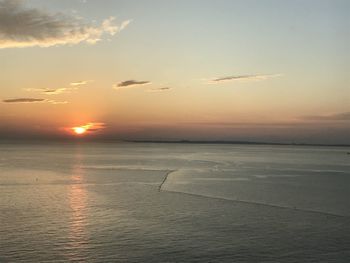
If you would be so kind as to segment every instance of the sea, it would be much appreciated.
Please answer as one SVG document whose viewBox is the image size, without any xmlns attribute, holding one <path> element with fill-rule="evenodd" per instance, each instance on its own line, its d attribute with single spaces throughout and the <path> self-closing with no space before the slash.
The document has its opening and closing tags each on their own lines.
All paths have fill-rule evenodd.
<svg viewBox="0 0 350 263">
<path fill-rule="evenodd" d="M 0 146 L 0 262 L 343 262 L 350 263 L 350 154 L 350 147 L 296 146 L 227 144 L 160 143 L 133 143 L 129 142 L 103 143 L 84 142 L 10 143 L 2 142 Z"/>
</svg>

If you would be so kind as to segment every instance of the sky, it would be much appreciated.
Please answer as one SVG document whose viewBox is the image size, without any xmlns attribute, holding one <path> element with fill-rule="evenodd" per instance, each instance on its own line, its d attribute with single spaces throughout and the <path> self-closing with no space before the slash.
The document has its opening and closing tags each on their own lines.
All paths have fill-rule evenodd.
<svg viewBox="0 0 350 263">
<path fill-rule="evenodd" d="M 17 138 L 56 139 L 84 138 L 99 139 L 157 140 L 227 140 L 299 143 L 350 144 L 350 21 L 349 16 L 350 2 L 346 0 L 281 1 L 277 0 L 211 0 L 148 0 L 0 0 L 0 139 Z M 76 127 L 84 131 L 78 135 Z"/>
</svg>

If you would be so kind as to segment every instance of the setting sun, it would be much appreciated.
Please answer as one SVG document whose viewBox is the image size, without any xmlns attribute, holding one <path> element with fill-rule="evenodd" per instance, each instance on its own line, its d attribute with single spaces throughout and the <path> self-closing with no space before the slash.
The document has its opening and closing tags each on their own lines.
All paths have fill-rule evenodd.
<svg viewBox="0 0 350 263">
<path fill-rule="evenodd" d="M 74 127 L 73 129 L 76 134 L 81 135 L 79 134 L 84 134 L 86 132 L 86 128 L 82 127 Z"/>
<path fill-rule="evenodd" d="M 83 135 L 88 133 L 90 134 L 97 133 L 102 130 L 106 127 L 105 123 L 101 122 L 90 122 L 85 124 L 73 127 L 68 127 L 67 129 L 70 133 L 71 135 L 72 133 L 75 135 Z"/>
</svg>

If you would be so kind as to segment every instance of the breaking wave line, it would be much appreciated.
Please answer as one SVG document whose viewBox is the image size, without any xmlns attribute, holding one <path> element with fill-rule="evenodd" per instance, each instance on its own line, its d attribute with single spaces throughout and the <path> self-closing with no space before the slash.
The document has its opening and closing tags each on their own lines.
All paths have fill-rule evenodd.
<svg viewBox="0 0 350 263">
<path fill-rule="evenodd" d="M 274 204 L 264 203 L 254 201 L 235 199 L 231 199 L 223 197 L 219 197 L 215 196 L 199 194 L 195 193 L 184 192 L 180 191 L 163 189 L 163 186 L 166 182 L 170 174 L 171 174 L 178 171 L 179 170 L 171 170 L 165 174 L 165 176 L 161 184 L 159 185 L 158 190 L 160 192 L 162 191 L 171 193 L 187 195 L 188 196 L 196 197 L 213 199 L 218 200 L 224 200 L 224 201 L 240 203 L 258 206 L 273 207 L 271 208 L 285 209 L 297 211 L 317 214 L 321 215 L 332 216 L 334 217 L 350 219 L 350 216 L 346 215 L 343 215 L 330 212 L 326 212 L 322 211 L 306 209 L 295 207 L 286 206 Z"/>
</svg>

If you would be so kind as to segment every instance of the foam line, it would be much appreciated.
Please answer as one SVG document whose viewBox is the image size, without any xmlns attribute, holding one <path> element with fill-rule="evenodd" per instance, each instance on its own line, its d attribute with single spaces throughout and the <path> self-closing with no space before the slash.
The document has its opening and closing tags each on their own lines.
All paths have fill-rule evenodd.
<svg viewBox="0 0 350 263">
<path fill-rule="evenodd" d="M 159 189 L 159 191 L 161 191 L 178 194 L 182 194 L 190 196 L 205 198 L 220 200 L 224 200 L 225 201 L 241 203 L 259 206 L 273 207 L 274 208 L 285 209 L 298 211 L 305 212 L 330 216 L 341 218 L 345 218 L 350 219 L 350 216 L 337 214 L 329 212 L 326 212 L 314 210 L 305 209 L 301 208 L 284 206 L 257 202 L 244 200 L 234 199 L 230 199 L 222 197 L 211 196 L 199 194 L 183 192 L 171 190 L 165 190 Z"/>
<path fill-rule="evenodd" d="M 322 215 L 331 216 L 335 217 L 342 218 L 350 219 L 350 216 L 346 215 L 342 215 L 329 212 L 325 212 L 316 210 L 312 210 L 294 207 L 264 203 L 257 202 L 253 201 L 242 200 L 236 199 L 232 199 L 221 197 L 212 196 L 193 193 L 184 192 L 171 190 L 163 190 L 162 187 L 168 178 L 171 173 L 179 171 L 177 170 L 172 170 L 168 172 L 167 172 L 161 184 L 159 185 L 158 190 L 160 192 L 162 191 L 171 193 L 180 194 L 196 197 L 206 198 L 218 200 L 225 200 L 223 201 L 242 203 L 251 205 L 262 206 L 271 207 L 275 208 L 292 210 L 311 213 Z"/>
</svg>

